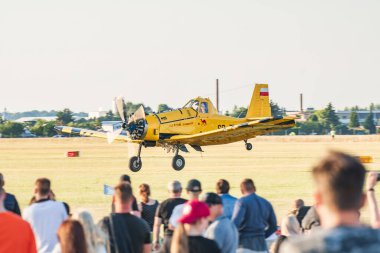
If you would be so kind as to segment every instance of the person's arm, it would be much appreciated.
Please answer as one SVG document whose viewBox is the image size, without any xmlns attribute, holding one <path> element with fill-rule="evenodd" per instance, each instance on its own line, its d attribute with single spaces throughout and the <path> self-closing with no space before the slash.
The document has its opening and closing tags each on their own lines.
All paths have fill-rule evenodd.
<svg viewBox="0 0 380 253">
<path fill-rule="evenodd" d="M 277 229 L 277 222 L 276 217 L 272 206 L 269 202 L 269 206 L 270 212 L 269 217 L 267 221 L 268 223 L 268 228 L 265 232 L 265 237 L 267 238 L 273 234 Z"/>
<path fill-rule="evenodd" d="M 205 236 L 207 238 L 215 241 L 220 249 L 222 249 L 224 240 L 228 240 L 232 238 L 225 238 L 222 228 L 216 226 L 210 225 L 206 231 Z"/>
<path fill-rule="evenodd" d="M 152 251 L 152 249 L 151 244 L 144 244 L 143 248 L 143 252 L 141 253 L 151 253 Z"/>
<path fill-rule="evenodd" d="M 160 227 L 162 223 L 162 219 L 156 216 L 154 220 L 153 233 L 153 250 L 157 251 L 159 249 L 160 245 L 159 241 L 160 235 Z"/>
<path fill-rule="evenodd" d="M 369 207 L 371 222 L 372 227 L 375 228 L 380 228 L 380 215 L 379 210 L 377 204 L 374 188 L 376 186 L 377 182 L 378 173 L 376 172 L 371 172 L 368 174 L 366 186 L 367 186 L 367 199 Z"/>
<path fill-rule="evenodd" d="M 238 229 L 239 231 L 239 228 L 242 222 L 246 211 L 244 206 L 241 200 L 237 200 L 235 205 L 231 221 L 233 222 Z"/>
<path fill-rule="evenodd" d="M 132 204 L 132 210 L 131 214 L 135 215 L 136 217 L 141 218 L 141 211 L 139 210 L 136 198 L 134 196 L 134 200 Z"/>
</svg>

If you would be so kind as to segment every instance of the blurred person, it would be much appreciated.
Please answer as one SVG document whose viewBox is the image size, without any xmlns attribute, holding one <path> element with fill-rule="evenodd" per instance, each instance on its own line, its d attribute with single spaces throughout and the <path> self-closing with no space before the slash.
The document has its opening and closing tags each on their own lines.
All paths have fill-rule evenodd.
<svg viewBox="0 0 380 253">
<path fill-rule="evenodd" d="M 72 219 L 68 219 L 63 222 L 59 228 L 57 234 L 58 239 L 59 243 L 54 247 L 53 253 L 88 253 L 86 242 L 86 239 L 83 228 L 80 222 Z"/>
<path fill-rule="evenodd" d="M 300 235 L 302 232 L 301 228 L 297 219 L 295 215 L 291 214 L 282 219 L 281 224 L 281 234 L 272 245 L 270 252 L 273 253 L 279 253 L 279 251 L 280 247 L 285 240 L 289 237 Z"/>
<path fill-rule="evenodd" d="M 138 204 L 136 199 L 133 195 L 133 199 L 131 213 L 136 216 L 139 217 L 141 217 L 141 213 L 138 207 Z M 126 182 L 132 185 L 130 176 L 126 174 L 122 174 L 119 179 L 119 183 Z M 111 207 L 111 211 L 114 212 L 115 212 L 114 199 L 114 197 L 113 196 Z"/>
<path fill-rule="evenodd" d="M 202 191 L 201 182 L 196 179 L 191 179 L 188 183 L 186 189 L 186 191 L 189 197 L 189 201 L 195 200 L 199 200 L 199 197 Z M 174 229 L 176 228 L 178 224 L 178 220 L 182 215 L 185 204 L 182 204 L 175 207 L 169 221 L 171 227 Z"/>
<path fill-rule="evenodd" d="M 307 212 L 302 220 L 302 227 L 305 233 L 310 233 L 314 231 L 320 227 L 321 225 L 320 217 L 319 216 L 317 212 L 316 206 L 314 205 L 315 206 L 311 206 Z"/>
<path fill-rule="evenodd" d="M 148 224 L 151 232 L 153 231 L 154 219 L 157 208 L 159 204 L 160 203 L 156 200 L 150 198 L 151 193 L 149 184 L 141 184 L 139 187 L 139 192 L 141 200 L 139 204 L 139 209 L 141 214 L 141 218 L 145 220 Z"/>
<path fill-rule="evenodd" d="M 35 240 L 33 232 L 30 226 L 27 222 L 23 220 L 17 215 L 9 211 L 5 208 L 4 203 L 6 198 L 6 194 L 3 188 L 0 187 L 0 251 L 5 253 L 9 252 L 16 253 L 35 253 L 37 252 Z"/>
<path fill-rule="evenodd" d="M 222 253 L 236 253 L 238 245 L 238 232 L 236 226 L 232 223 L 230 219 L 226 217 L 223 213 L 223 205 L 222 200 L 220 196 L 214 193 L 207 193 L 202 197 L 202 201 L 206 203 L 210 210 L 210 214 L 208 218 L 211 223 L 207 229 L 205 233 L 205 237 L 214 240 L 218 245 Z"/>
<path fill-rule="evenodd" d="M 376 172 L 369 172 L 368 176 L 367 177 L 366 187 L 367 191 L 367 199 L 369 207 L 371 222 L 371 226 L 374 228 L 379 229 L 380 227 L 380 214 L 377 203 L 375 195 L 375 187 L 377 183 L 378 175 L 380 175 Z"/>
<path fill-rule="evenodd" d="M 232 216 L 235 204 L 236 204 L 237 198 L 236 198 L 229 194 L 230 186 L 228 181 L 224 179 L 219 179 L 216 185 L 216 193 L 221 197 L 223 204 L 223 211 L 225 216 L 230 219 L 232 218 Z"/>
<path fill-rule="evenodd" d="M 21 216 L 21 213 L 18 202 L 16 198 L 13 194 L 6 192 L 6 196 L 4 201 L 4 205 L 5 209 L 18 215 Z M 4 189 L 5 182 L 4 177 L 2 173 L 0 173 L 0 189 L 2 188 Z"/>
<path fill-rule="evenodd" d="M 169 198 L 159 204 L 156 212 L 155 217 L 153 232 L 153 249 L 157 251 L 160 247 L 160 228 L 163 224 L 164 234 L 164 245 L 169 243 L 173 234 L 173 230 L 169 228 L 169 220 L 172 214 L 173 210 L 177 205 L 184 204 L 188 200 L 181 198 L 182 190 L 182 186 L 180 182 L 175 180 L 168 183 L 168 188 Z M 170 248 L 170 245 L 167 245 L 167 248 Z"/>
<path fill-rule="evenodd" d="M 81 209 L 77 211 L 72 215 L 72 219 L 77 220 L 80 222 L 83 228 L 86 240 L 88 253 L 107 253 L 108 251 L 108 239 L 106 235 L 100 228 L 95 225 L 91 214 L 87 211 L 83 209 Z"/>
<path fill-rule="evenodd" d="M 297 199 L 296 201 L 295 199 L 293 206 L 293 210 L 292 212 L 296 217 L 300 225 L 301 226 L 302 226 L 302 222 L 303 220 L 310 208 L 310 206 L 305 206 L 305 204 L 303 200 L 301 199 Z"/>
<path fill-rule="evenodd" d="M 109 217 L 104 217 L 100 222 L 100 226 L 109 238 L 111 253 L 117 253 L 121 252 L 126 253 L 151 253 L 151 236 L 148 224 L 142 219 L 137 217 L 131 213 L 132 205 L 134 199 L 131 184 L 124 182 L 120 182 L 115 188 L 114 196 L 115 202 L 115 213 L 111 213 Z"/>
<path fill-rule="evenodd" d="M 31 226 L 35 236 L 37 247 L 39 253 L 51 252 L 58 241 L 56 235 L 58 229 L 62 222 L 68 218 L 65 208 L 62 202 L 54 201 L 49 199 L 49 196 L 51 188 L 51 183 L 49 179 L 45 178 L 40 178 L 36 180 L 35 185 L 34 194 L 35 192 L 35 202 L 26 208 L 23 213 L 23 217 Z"/>
<path fill-rule="evenodd" d="M 270 202 L 256 194 L 256 188 L 252 179 L 244 179 L 240 185 L 243 196 L 236 203 L 232 219 L 239 231 L 239 248 L 242 248 L 260 252 L 267 252 L 267 245 L 265 239 L 273 234 L 277 229 L 277 223 L 275 214 L 272 206 Z"/>
<path fill-rule="evenodd" d="M 197 200 L 193 200 L 185 203 L 184 211 L 182 215 L 178 221 L 178 226 L 175 230 L 173 235 L 171 244 L 169 248 L 164 248 L 159 252 L 172 253 L 220 253 L 218 246 L 215 241 L 205 238 L 203 235 L 208 225 L 208 217 L 210 213 L 208 206 L 204 203 Z"/>
<path fill-rule="evenodd" d="M 366 172 L 364 166 L 355 157 L 339 152 L 330 152 L 327 156 L 320 161 L 313 169 L 312 174 L 316 189 L 314 194 L 315 206 L 321 220 L 322 229 L 316 231 L 310 236 L 288 239 L 280 248 L 280 253 L 330 253 L 334 252 L 357 253 L 372 253 L 379 252 L 380 246 L 380 231 L 361 225 L 359 218 L 360 214 L 359 211 L 364 205 L 366 196 L 363 192 L 364 180 Z"/>
</svg>

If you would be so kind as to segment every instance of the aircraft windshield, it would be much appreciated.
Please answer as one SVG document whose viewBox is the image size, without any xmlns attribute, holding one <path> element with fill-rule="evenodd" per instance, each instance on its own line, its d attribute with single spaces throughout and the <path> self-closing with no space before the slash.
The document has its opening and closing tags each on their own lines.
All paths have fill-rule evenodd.
<svg viewBox="0 0 380 253">
<path fill-rule="evenodd" d="M 196 111 L 198 111 L 199 102 L 196 100 L 192 100 L 188 102 L 183 108 L 192 108 Z"/>
</svg>

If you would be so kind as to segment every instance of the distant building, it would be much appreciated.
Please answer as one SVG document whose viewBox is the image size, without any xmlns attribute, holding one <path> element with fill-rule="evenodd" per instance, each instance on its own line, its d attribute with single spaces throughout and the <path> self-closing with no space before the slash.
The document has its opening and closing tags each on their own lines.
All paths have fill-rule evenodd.
<svg viewBox="0 0 380 253">
<path fill-rule="evenodd" d="M 102 129 L 107 132 L 113 132 L 121 128 L 122 126 L 122 122 L 120 121 L 102 121 L 101 124 Z"/>
<path fill-rule="evenodd" d="M 14 120 L 14 122 L 23 123 L 29 122 L 34 123 L 38 121 L 38 120 L 49 121 L 54 121 L 58 118 L 55 116 L 49 116 L 45 117 L 23 117 L 16 120 Z"/>
<path fill-rule="evenodd" d="M 341 123 L 347 125 L 349 124 L 350 120 L 351 111 L 337 111 L 336 113 Z M 358 118 L 360 124 L 363 124 L 365 120 L 368 116 L 370 112 L 369 110 L 362 110 L 360 111 L 356 111 Z M 375 110 L 371 112 L 373 112 L 374 118 L 373 118 L 376 125 L 380 125 L 380 110 Z"/>
<path fill-rule="evenodd" d="M 98 111 L 93 111 L 88 113 L 88 117 L 89 119 L 94 118 L 96 118 L 105 117 L 107 113 L 107 111 L 106 111 L 101 108 L 100 107 Z"/>
</svg>

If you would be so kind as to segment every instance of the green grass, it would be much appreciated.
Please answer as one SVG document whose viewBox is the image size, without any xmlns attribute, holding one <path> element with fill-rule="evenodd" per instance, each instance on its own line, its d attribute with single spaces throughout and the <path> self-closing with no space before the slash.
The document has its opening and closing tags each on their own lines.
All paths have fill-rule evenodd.
<svg viewBox="0 0 380 253">
<path fill-rule="evenodd" d="M 171 168 L 171 159 L 174 154 L 167 154 L 163 149 L 157 148 L 142 149 L 143 167 L 139 173 L 131 173 L 128 168 L 128 146 L 124 143 L 116 143 L 109 145 L 103 140 L 87 138 L 39 139 L 0 139 L 0 171 L 4 174 L 6 181 L 6 190 L 16 194 L 22 208 L 26 206 L 33 194 L 33 185 L 36 178 L 41 177 L 49 177 L 52 181 L 52 187 L 58 199 L 67 202 L 74 209 L 84 207 L 91 211 L 97 220 L 109 213 L 111 197 L 103 195 L 103 184 L 114 185 L 121 174 L 126 173 L 131 175 L 134 188 L 136 193 L 139 183 L 149 183 L 152 188 L 152 197 L 163 201 L 167 196 L 166 186 L 168 181 L 176 179 L 181 181 L 185 185 L 190 178 L 197 178 L 202 182 L 204 191 L 214 191 L 215 182 L 221 178 L 227 179 L 232 186 L 231 193 L 240 197 L 239 185 L 241 180 L 246 177 L 253 178 L 258 190 L 258 194 L 271 201 L 279 218 L 285 215 L 290 208 L 293 200 L 297 198 L 303 198 L 307 204 L 312 204 L 312 197 L 313 187 L 309 172 L 312 166 L 329 149 L 341 150 L 349 152 L 355 155 L 369 155 L 373 156 L 375 163 L 368 165 L 369 169 L 380 170 L 380 152 L 379 137 L 339 137 L 333 142 L 327 137 L 260 137 L 252 141 L 255 148 L 251 151 L 246 151 L 243 142 L 219 146 L 205 147 L 203 155 L 194 151 L 184 155 L 186 159 L 186 168 L 178 173 Z M 70 150 L 79 150 L 81 154 L 80 158 L 66 158 L 65 153 Z M 363 219 L 368 221 L 368 212 L 363 210 Z"/>
</svg>

